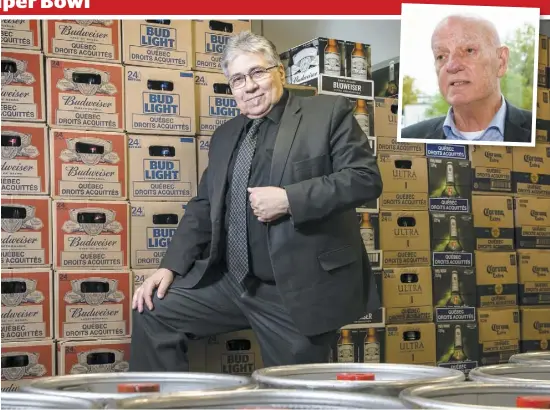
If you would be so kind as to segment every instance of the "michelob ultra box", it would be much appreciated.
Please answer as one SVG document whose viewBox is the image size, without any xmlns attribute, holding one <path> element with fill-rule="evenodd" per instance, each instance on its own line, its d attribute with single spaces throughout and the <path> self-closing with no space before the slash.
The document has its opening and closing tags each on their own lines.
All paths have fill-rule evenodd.
<svg viewBox="0 0 550 410">
<path fill-rule="evenodd" d="M 131 230 L 131 269 L 158 268 L 164 256 L 174 234 L 184 214 L 186 205 L 180 202 L 131 202 L 131 218 L 130 222 Z"/>
<path fill-rule="evenodd" d="M 43 21 L 44 55 L 51 57 L 58 57 L 69 58 L 78 60 L 93 61 L 116 62 L 120 63 L 121 59 L 121 49 L 120 20 L 114 20 L 90 19 L 72 20 L 59 20 L 53 19 Z"/>
<path fill-rule="evenodd" d="M 1 96 L 1 121 L 8 121 L 35 122 L 45 122 L 46 118 L 45 111 L 45 103 L 44 62 L 42 54 L 38 51 L 10 49 L 3 48 L 1 54 L 1 69 L 2 73 Z"/>
<path fill-rule="evenodd" d="M 47 65 L 48 124 L 52 127 L 93 130 L 122 131 L 124 127 L 123 114 L 123 100 L 124 92 L 123 69 L 121 65 L 105 63 L 94 63 L 82 61 L 48 58 Z"/>
<path fill-rule="evenodd" d="M 60 340 L 57 344 L 57 366 L 59 375 L 74 375 L 81 374 L 126 372 L 129 368 L 130 344 L 132 340 L 129 337 L 120 339 L 114 338 L 107 340 L 93 340 L 89 341 L 79 340 L 72 341 L 66 340 Z"/>
<path fill-rule="evenodd" d="M 59 269 L 86 270 L 93 269 L 122 269 L 129 267 L 129 206 L 127 202 L 118 201 L 94 202 L 75 200 L 56 200 L 53 206 L 54 246 L 54 268 Z"/>
<path fill-rule="evenodd" d="M 200 71 L 222 72 L 221 61 L 221 57 L 230 37 L 233 35 L 243 31 L 251 30 L 251 24 L 250 20 L 193 20 L 194 52 L 193 69 Z"/>
<path fill-rule="evenodd" d="M 166 69 L 126 66 L 126 131 L 130 133 L 178 135 L 194 135 L 196 127 L 193 73 Z"/>
<path fill-rule="evenodd" d="M 49 194 L 50 167 L 47 128 L 45 124 L 7 122 L 2 122 L 1 133 L 1 189 L 3 194 L 28 195 L 45 195 Z"/>
<path fill-rule="evenodd" d="M 2 364 L 1 381 L 1 392 L 15 392 L 20 390 L 20 388 L 29 384 L 37 378 L 56 376 L 55 343 L 53 340 L 44 340 L 42 341 L 14 342 L 15 343 L 2 343 L 1 348 L 1 360 Z"/>
<path fill-rule="evenodd" d="M 209 155 L 209 148 L 211 136 L 197 136 L 197 157 L 198 179 L 198 183 L 200 183 L 200 180 L 204 172 L 208 165 Z"/>
<path fill-rule="evenodd" d="M 52 182 L 52 198 L 71 198 L 97 200 L 126 199 L 127 147 L 126 133 L 93 132 L 57 129 L 50 130 Z"/>
<path fill-rule="evenodd" d="M 22 49 L 41 50 L 42 46 L 42 38 L 40 29 L 41 21 L 37 20 L 9 19 L 2 19 L 1 36 L 1 47 Z"/>
<path fill-rule="evenodd" d="M 198 128 L 197 132 L 201 135 L 212 135 L 215 130 L 221 125 L 227 121 L 239 115 L 240 111 L 234 98 L 231 94 L 231 90 L 224 75 L 217 73 L 195 72 L 195 84 L 198 124 Z"/>
<path fill-rule="evenodd" d="M 1 264 L 3 268 L 30 267 L 49 267 L 51 263 L 52 248 L 51 243 L 51 234 L 52 230 L 51 219 L 51 199 L 46 196 L 3 196 L 1 207 Z"/>
<path fill-rule="evenodd" d="M 127 65 L 187 70 L 191 70 L 192 48 L 193 44 L 192 35 L 192 25 L 190 20 L 123 20 L 122 24 L 123 40 L 123 63 Z"/>
<path fill-rule="evenodd" d="M 129 175 L 129 200 L 134 201 L 188 201 L 196 195 L 197 187 L 196 142 L 194 137 L 155 136 L 131 135 L 128 141 L 130 170 Z"/>
</svg>

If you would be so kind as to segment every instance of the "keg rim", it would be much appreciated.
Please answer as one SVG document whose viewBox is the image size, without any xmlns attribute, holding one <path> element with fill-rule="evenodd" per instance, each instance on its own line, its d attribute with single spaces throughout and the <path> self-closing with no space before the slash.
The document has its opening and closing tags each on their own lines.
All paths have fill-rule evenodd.
<svg viewBox="0 0 550 410">
<path fill-rule="evenodd" d="M 509 363 L 516 363 L 537 362 L 542 360 L 544 362 L 550 362 L 550 351 L 541 351 L 537 352 L 532 352 L 520 353 L 512 355 L 509 360 Z"/>
<path fill-rule="evenodd" d="M 38 394 L 20 391 L 15 392 L 2 392 L 1 400 L 3 405 L 10 406 L 10 402 L 14 402 L 16 407 L 25 407 L 24 403 L 30 401 L 50 404 L 53 405 L 59 405 L 61 403 L 66 406 L 62 408 L 100 409 L 104 407 L 98 402 L 80 397 L 67 397 L 62 395 L 48 394 L 48 395 L 37 393 Z"/>
<path fill-rule="evenodd" d="M 550 373 L 550 363 L 545 363 L 522 362 L 520 363 L 509 363 L 478 367 L 469 371 L 469 378 L 474 381 L 485 383 L 525 384 L 526 383 L 535 384 L 541 387 L 550 387 L 550 380 L 542 380 L 534 378 L 521 378 L 509 376 L 501 373 L 508 371 L 519 371 L 520 369 L 525 370 L 525 374 Z"/>
</svg>

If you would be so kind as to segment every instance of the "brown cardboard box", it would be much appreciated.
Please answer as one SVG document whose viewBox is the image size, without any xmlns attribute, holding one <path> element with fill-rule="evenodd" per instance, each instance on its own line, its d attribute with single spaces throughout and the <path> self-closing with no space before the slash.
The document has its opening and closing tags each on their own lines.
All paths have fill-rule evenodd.
<svg viewBox="0 0 550 410">
<path fill-rule="evenodd" d="M 124 125 L 123 99 L 124 93 L 123 68 L 120 64 L 94 63 L 83 61 L 47 58 L 47 76 L 48 126 L 72 129 L 82 129 L 94 131 L 123 131 Z"/>
<path fill-rule="evenodd" d="M 131 242 L 131 268 L 135 269 L 154 268 L 158 268 L 164 256 L 172 238 L 184 214 L 185 205 L 180 202 L 139 202 L 131 201 L 131 218 L 130 222 Z"/>
<path fill-rule="evenodd" d="M 425 156 L 425 144 L 415 143 L 406 143 L 398 142 L 396 137 L 380 137 L 376 136 L 377 146 L 377 153 L 383 155 L 390 155 Z"/>
<path fill-rule="evenodd" d="M 194 135 L 196 128 L 195 101 L 195 91 L 192 72 L 148 67 L 135 67 L 125 66 L 126 78 L 125 82 L 126 100 L 125 108 L 126 128 L 127 133 L 166 135 Z"/>
<path fill-rule="evenodd" d="M 518 303 L 518 276 L 517 257 L 515 252 L 485 252 L 475 251 L 476 271 L 476 276 L 478 307 L 503 307 L 516 306 Z"/>
<path fill-rule="evenodd" d="M 436 362 L 436 341 L 435 326 L 432 322 L 422 324 L 413 324 L 391 325 L 386 327 L 385 346 L 385 363 L 410 364 L 415 364 L 435 366 Z"/>
<path fill-rule="evenodd" d="M 42 25 L 43 29 L 44 49 L 44 55 L 51 57 L 58 57 L 89 61 L 121 62 L 121 49 L 120 20 L 92 20 L 91 25 L 89 20 L 44 20 Z"/>
<path fill-rule="evenodd" d="M 550 306 L 541 306 L 539 307 L 520 307 L 521 338 L 520 345 L 520 351 L 523 353 L 541 351 L 548 351 L 549 347 L 550 333 Z"/>
<path fill-rule="evenodd" d="M 22 49 L 41 50 L 42 46 L 41 24 L 41 20 L 3 19 L 2 21 L 1 34 L 1 47 Z"/>
<path fill-rule="evenodd" d="M 510 251 L 515 249 L 514 236 L 514 221 L 513 198 L 510 196 L 478 196 L 474 195 L 472 198 L 472 206 L 474 227 L 475 249 L 479 251 Z"/>
<path fill-rule="evenodd" d="M 190 70 L 192 55 L 192 25 L 190 20 L 122 20 L 122 29 L 123 63 L 127 65 L 174 69 L 179 70 Z"/>
<path fill-rule="evenodd" d="M 2 48 L 2 71 L 2 83 L 1 120 L 5 121 L 28 122 L 45 122 L 46 118 L 45 109 L 46 106 L 45 101 L 44 62 L 42 54 L 38 51 Z"/>
<path fill-rule="evenodd" d="M 207 342 L 206 351 L 206 371 L 210 373 L 220 373 L 247 376 L 251 375 L 254 371 L 263 367 L 260 347 L 252 330 L 246 330 L 219 335 L 210 337 Z"/>
<path fill-rule="evenodd" d="M 51 182 L 53 198 L 105 200 L 127 198 L 127 141 L 126 134 L 120 133 L 96 132 L 50 129 L 51 159 Z"/>
<path fill-rule="evenodd" d="M 387 98 L 375 97 L 375 110 L 374 114 L 375 116 L 374 135 L 379 138 L 382 137 L 390 137 L 397 138 L 397 118 L 398 120 L 397 108 L 398 100 L 393 98 Z M 401 144 L 404 146 L 410 145 L 415 146 L 422 146 L 424 150 L 423 144 Z M 402 152 L 400 153 L 405 153 L 409 155 L 413 155 L 413 152 Z"/>
<path fill-rule="evenodd" d="M 514 204 L 515 214 L 515 231 L 516 249 L 550 249 L 550 198 L 546 199 L 529 197 L 523 198 L 515 198 Z"/>
<path fill-rule="evenodd" d="M 197 133 L 201 135 L 212 135 L 215 130 L 221 125 L 227 121 L 239 115 L 240 111 L 234 98 L 231 94 L 231 90 L 224 75 L 220 73 L 194 72 L 194 78 L 197 113 Z"/>
<path fill-rule="evenodd" d="M 384 187 L 381 199 L 380 209 L 384 211 L 387 210 L 428 210 L 428 179 L 427 162 L 426 158 L 412 156 L 390 155 L 378 155 L 378 163 Z"/>
<path fill-rule="evenodd" d="M 131 304 L 133 279 L 129 271 L 107 270 L 67 271 L 61 270 L 54 273 L 55 293 L 55 338 L 71 340 L 78 339 L 109 339 L 130 336 L 131 322 Z"/>
<path fill-rule="evenodd" d="M 197 136 L 197 157 L 198 179 L 199 184 L 203 173 L 208 166 L 208 162 L 209 148 L 211 137 L 209 136 Z"/>
<path fill-rule="evenodd" d="M 550 251 L 546 250 L 522 250 L 517 251 L 518 257 L 519 285 L 519 305 L 550 305 Z"/>
<path fill-rule="evenodd" d="M 432 272 L 430 267 L 411 267 L 407 268 L 384 269 L 383 274 L 383 305 L 386 309 L 386 323 L 391 324 L 414 323 L 433 322 Z"/>
<path fill-rule="evenodd" d="M 9 342 L 20 342 L 30 340 L 49 339 L 53 338 L 53 294 L 52 273 L 49 268 L 32 269 L 2 269 L 1 273 L 2 289 L 2 305 L 1 309 L 2 319 L 1 331 L 2 335 L 2 343 Z"/>
<path fill-rule="evenodd" d="M 132 292 L 134 292 L 138 287 L 142 285 L 144 281 L 157 271 L 157 269 L 137 269 L 132 271 L 133 283 Z"/>
<path fill-rule="evenodd" d="M 76 341 L 62 340 L 57 343 L 57 359 L 58 375 L 69 375 L 99 373 L 127 372 L 129 368 L 130 344 L 130 338 L 123 338 L 110 340 Z"/>
<path fill-rule="evenodd" d="M 98 269 L 121 269 L 129 267 L 129 206 L 127 202 L 90 202 L 75 200 L 56 200 L 53 205 L 54 249 L 54 268 L 59 269 L 83 270 Z"/>
<path fill-rule="evenodd" d="M 20 388 L 29 384 L 34 380 L 38 378 L 56 376 L 55 342 L 51 340 L 43 341 L 30 341 L 21 343 L 17 342 L 11 343 L 2 343 L 1 348 L 2 369 L 1 392 L 15 392 L 20 390 Z"/>
<path fill-rule="evenodd" d="M 537 119 L 545 120 L 546 121 L 550 121 L 550 99 L 549 95 L 550 91 L 548 88 L 538 87 L 537 90 L 537 110 L 536 115 Z"/>
<path fill-rule="evenodd" d="M 328 363 L 383 363 L 385 355 L 384 349 L 385 327 L 382 325 L 356 326 L 346 326 L 337 331 L 338 337 L 334 339 L 329 356 Z"/>
<path fill-rule="evenodd" d="M 549 88 L 550 86 L 548 82 L 547 71 L 547 66 L 544 64 L 539 64 L 538 67 L 538 81 L 537 86 L 540 87 L 545 88 Z"/>
<path fill-rule="evenodd" d="M 513 181 L 513 192 L 519 195 L 524 196 L 550 197 L 550 144 L 539 143 L 534 147 L 513 147 L 513 171 L 512 175 Z"/>
<path fill-rule="evenodd" d="M 187 201 L 196 195 L 197 188 L 196 141 L 194 137 L 154 136 L 132 135 L 129 139 L 129 197 L 131 201 Z"/>
<path fill-rule="evenodd" d="M 221 56 L 230 37 L 233 35 L 243 31 L 251 30 L 251 20 L 193 20 L 194 55 L 193 62 L 193 69 L 199 71 L 221 72 Z"/>
<path fill-rule="evenodd" d="M 52 203 L 50 197 L 30 196 L 1 196 L 2 202 L 1 239 L 2 243 L 1 256 L 1 263 L 3 268 L 28 267 L 49 267 L 52 262 L 52 228 L 51 213 Z"/>
<path fill-rule="evenodd" d="M 548 66 L 550 65 L 549 59 L 548 46 L 548 36 L 547 36 L 543 34 L 539 34 L 539 54 L 538 63 L 541 64 Z"/>
<path fill-rule="evenodd" d="M 47 131 L 46 124 L 21 123 L 2 121 L 2 161 L 1 166 L 2 194 L 40 195 L 49 194 L 50 170 L 50 161 Z"/>
<path fill-rule="evenodd" d="M 510 356 L 519 352 L 520 329 L 519 322 L 519 309 L 516 307 L 509 307 L 505 308 L 478 308 L 478 315 L 480 362 L 481 365 L 491 365 L 495 364 L 508 363 Z"/>
<path fill-rule="evenodd" d="M 513 160 L 512 147 L 504 146 L 471 145 L 469 149 L 469 153 L 471 161 L 471 166 L 473 174 L 472 181 L 472 191 L 476 192 L 491 193 L 507 193 L 512 192 L 512 178 Z"/>
</svg>

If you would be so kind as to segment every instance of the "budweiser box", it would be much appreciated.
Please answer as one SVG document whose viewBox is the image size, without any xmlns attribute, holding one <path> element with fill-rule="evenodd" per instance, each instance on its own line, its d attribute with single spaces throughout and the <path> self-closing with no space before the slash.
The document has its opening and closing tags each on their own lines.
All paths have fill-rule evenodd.
<svg viewBox="0 0 550 410">
<path fill-rule="evenodd" d="M 479 352 L 478 343 L 479 335 L 476 321 L 467 323 L 440 323 L 436 325 L 436 354 L 438 367 L 448 368 L 462 371 L 467 376 L 472 369 L 478 367 L 479 361 Z"/>
<path fill-rule="evenodd" d="M 474 195 L 472 198 L 472 210 L 473 216 L 475 249 L 479 251 L 510 251 L 515 249 L 514 240 L 514 221 L 513 198 L 510 196 L 490 196 Z"/>
<path fill-rule="evenodd" d="M 383 256 L 383 264 L 384 268 L 417 266 L 430 266 L 430 230 L 429 215 L 427 211 L 384 211 L 380 213 L 380 243 L 381 247 L 384 251 Z"/>
<path fill-rule="evenodd" d="M 1 215 L 1 240 L 2 244 L 1 255 L 1 263 L 3 268 L 34 267 L 49 267 L 52 262 L 52 246 L 51 201 L 50 197 L 28 196 L 2 196 Z"/>
<path fill-rule="evenodd" d="M 378 163 L 384 187 L 381 197 L 381 203 L 380 208 L 382 211 L 391 210 L 415 210 L 428 211 L 428 187 L 427 162 L 426 158 L 411 156 L 385 155 L 378 155 Z"/>
<path fill-rule="evenodd" d="M 40 29 L 41 21 L 39 20 L 7 19 L 2 19 L 1 36 L 1 47 L 22 49 L 41 50 L 42 46 L 42 38 Z"/>
<path fill-rule="evenodd" d="M 44 54 L 49 57 L 58 57 L 89 61 L 116 62 L 120 63 L 121 59 L 121 49 L 120 20 L 54 20 L 43 20 Z"/>
<path fill-rule="evenodd" d="M 133 288 L 132 292 L 134 292 L 138 287 L 142 285 L 144 281 L 157 271 L 157 269 L 134 269 L 136 270 L 132 270 L 133 284 Z"/>
<path fill-rule="evenodd" d="M 208 165 L 209 153 L 209 148 L 211 137 L 209 136 L 197 136 L 197 157 L 198 179 L 198 183 L 200 183 L 201 178 Z"/>
<path fill-rule="evenodd" d="M 126 176 L 127 170 L 127 139 L 125 134 L 118 133 L 59 130 L 50 129 L 51 161 L 51 182 L 53 198 L 105 200 L 114 199 L 127 199 L 127 194 L 126 190 L 127 186 Z"/>
<path fill-rule="evenodd" d="M 512 178 L 513 160 L 512 147 L 506 146 L 471 145 L 469 148 L 469 154 L 471 159 L 472 177 L 472 189 L 475 192 L 492 193 L 512 193 Z"/>
<path fill-rule="evenodd" d="M 197 194 L 197 175 L 196 140 L 192 137 L 152 136 L 133 135 L 128 139 L 129 157 L 129 197 L 131 201 L 188 201 Z"/>
<path fill-rule="evenodd" d="M 2 343 L 9 342 L 19 342 L 33 340 L 53 338 L 53 294 L 52 273 L 49 268 L 32 268 L 28 269 L 1 269 L 2 301 L 1 311 L 2 319 L 1 331 L 2 335 Z"/>
<path fill-rule="evenodd" d="M 474 265 L 473 254 L 475 247 L 474 227 L 472 214 L 462 213 L 431 213 L 431 233 L 432 263 L 433 266 L 457 266 L 470 267 Z"/>
<path fill-rule="evenodd" d="M 477 304 L 476 291 L 476 281 L 475 268 L 471 267 L 459 267 L 436 267 L 432 269 L 433 279 L 433 301 L 435 309 L 435 322 L 440 323 L 476 322 L 476 308 Z"/>
<path fill-rule="evenodd" d="M 508 363 L 510 356 L 519 353 L 520 327 L 519 322 L 519 309 L 516 307 L 508 307 L 504 308 L 478 308 L 478 315 L 479 341 L 479 350 L 480 366 Z"/>
<path fill-rule="evenodd" d="M 385 344 L 385 362 L 400 364 L 418 364 L 422 365 L 435 366 L 436 362 L 436 342 L 435 325 L 432 323 L 424 323 L 420 324 L 411 324 L 391 325 L 386 327 Z"/>
<path fill-rule="evenodd" d="M 519 290 L 519 305 L 550 305 L 550 265 L 549 261 L 550 255 L 550 251 L 546 250 L 526 250 L 522 249 L 517 252 L 518 258 Z"/>
<path fill-rule="evenodd" d="M 2 194 L 45 195 L 49 194 L 50 171 L 49 148 L 48 143 L 47 128 L 45 124 L 2 122 L 1 135 L 1 153 L 2 161 L 1 166 Z"/>
<path fill-rule="evenodd" d="M 1 392 L 18 392 L 20 388 L 29 384 L 37 378 L 56 376 L 55 343 L 52 339 L 43 341 L 34 341 L 7 343 L 2 343 L 1 348 L 1 359 L 2 365 L 1 388 Z"/>
<path fill-rule="evenodd" d="M 194 43 L 194 56 L 192 64 L 193 69 L 199 71 L 222 72 L 221 61 L 222 54 L 231 36 L 240 32 L 251 30 L 251 20 L 193 20 L 192 24 Z"/>
<path fill-rule="evenodd" d="M 425 145 L 418 143 L 405 143 L 397 141 L 396 137 L 382 137 L 376 136 L 377 154 L 386 155 L 425 156 Z"/>
<path fill-rule="evenodd" d="M 461 160 L 434 158 L 428 158 L 429 206 L 429 210 L 435 212 L 471 212 L 471 192 L 472 188 L 471 181 L 471 169 L 469 160 Z"/>
<path fill-rule="evenodd" d="M 74 341 L 60 340 L 57 344 L 57 361 L 58 375 L 68 375 L 102 373 L 113 373 L 126 372 L 129 368 L 130 346 L 131 338 L 122 338 L 118 339 L 114 339 L 86 341 Z"/>
<path fill-rule="evenodd" d="M 196 131 L 201 135 L 212 135 L 215 130 L 221 125 L 227 121 L 239 115 L 240 111 L 234 98 L 231 94 L 231 90 L 224 75 L 220 73 L 195 72 L 194 76 L 198 126 Z"/>
<path fill-rule="evenodd" d="M 391 324 L 414 323 L 433 322 L 433 312 L 432 277 L 430 267 L 412 267 L 406 268 L 384 269 L 382 286 L 383 296 L 383 305 L 386 310 L 386 323 Z"/>
<path fill-rule="evenodd" d="M 328 363 L 384 363 L 385 351 L 384 352 L 385 345 L 384 341 L 385 335 L 385 326 L 373 327 L 369 326 L 359 327 L 352 327 L 346 326 L 337 331 L 337 337 L 333 341 L 329 355 Z"/>
<path fill-rule="evenodd" d="M 395 140 L 397 136 L 398 104 L 398 98 L 387 98 L 375 97 L 375 107 L 374 116 L 375 120 L 374 133 L 378 138 L 383 137 L 389 137 Z M 399 152 L 400 154 L 413 155 L 425 155 L 419 153 L 420 151 L 425 152 L 425 148 L 424 144 L 406 143 L 405 144 L 395 142 L 400 146 Z M 412 148 L 405 149 L 409 146 L 412 146 Z"/>
<path fill-rule="evenodd" d="M 367 252 L 371 266 L 371 268 L 377 270 L 382 269 L 382 250 L 380 250 L 380 222 L 378 213 L 357 212 L 357 215 L 360 226 L 360 231 L 363 243 Z"/>
<path fill-rule="evenodd" d="M 518 278 L 517 257 L 515 252 L 485 252 L 475 251 L 476 269 L 476 276 L 478 307 L 506 307 L 518 305 Z"/>
<path fill-rule="evenodd" d="M 133 281 L 129 271 L 104 270 L 69 271 L 61 270 L 54 273 L 56 310 L 55 327 L 55 339 L 106 339 L 130 336 L 131 322 L 131 309 L 132 287 Z"/>
<path fill-rule="evenodd" d="M 513 147 L 513 159 L 512 188 L 514 193 L 523 196 L 550 197 L 550 144 L 538 143 L 535 147 Z"/>
<path fill-rule="evenodd" d="M 158 268 L 164 256 L 172 238 L 183 216 L 186 205 L 179 202 L 137 202 L 131 201 L 131 217 L 130 221 L 131 233 L 131 268 L 135 269 L 152 268 Z"/>
<path fill-rule="evenodd" d="M 113 131 L 123 131 L 124 126 L 123 107 L 124 86 L 123 75 L 123 66 L 114 64 L 47 58 L 47 73 L 48 125 L 54 127 L 91 130 L 96 132 L 100 130 Z"/>
<path fill-rule="evenodd" d="M 127 202 L 90 202 L 74 200 L 56 200 L 53 207 L 54 245 L 54 269 L 69 269 L 88 270 L 93 268 L 98 269 L 120 269 L 129 267 L 129 206 Z"/>
<path fill-rule="evenodd" d="M 515 231 L 516 249 L 550 249 L 550 198 L 546 199 L 529 197 L 523 198 L 515 198 L 514 202 L 515 216 Z"/>
<path fill-rule="evenodd" d="M 42 54 L 38 51 L 13 49 L 3 48 L 1 54 L 2 71 L 1 110 L 1 121 L 8 121 L 35 122 L 46 122 L 45 103 L 44 63 Z"/>
<path fill-rule="evenodd" d="M 246 330 L 208 337 L 206 348 L 206 372 L 211 373 L 218 373 L 249 376 L 256 370 L 263 368 L 263 364 L 262 360 L 260 347 L 252 330 Z"/>
<path fill-rule="evenodd" d="M 520 307 L 520 319 L 521 327 L 520 333 L 521 337 L 520 344 L 520 351 L 524 353 L 540 351 L 548 351 L 550 335 L 550 306 L 541 306 L 539 307 Z"/>
<path fill-rule="evenodd" d="M 123 63 L 127 65 L 174 69 L 179 70 L 190 70 L 192 54 L 192 25 L 190 20 L 122 20 L 122 27 Z"/>
</svg>

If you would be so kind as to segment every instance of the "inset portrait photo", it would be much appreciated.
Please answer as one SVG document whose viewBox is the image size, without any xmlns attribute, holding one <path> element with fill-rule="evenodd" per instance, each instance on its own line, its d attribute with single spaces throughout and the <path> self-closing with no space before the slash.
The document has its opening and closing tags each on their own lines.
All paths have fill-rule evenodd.
<svg viewBox="0 0 550 410">
<path fill-rule="evenodd" d="M 404 142 L 513 146 L 534 146 L 536 138 L 536 109 L 540 12 L 538 8 L 443 5 L 428 4 L 402 4 L 401 24 L 398 131 L 397 141 Z"/>
</svg>

